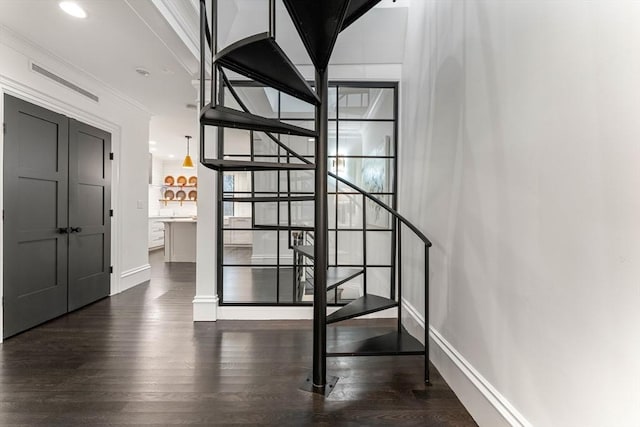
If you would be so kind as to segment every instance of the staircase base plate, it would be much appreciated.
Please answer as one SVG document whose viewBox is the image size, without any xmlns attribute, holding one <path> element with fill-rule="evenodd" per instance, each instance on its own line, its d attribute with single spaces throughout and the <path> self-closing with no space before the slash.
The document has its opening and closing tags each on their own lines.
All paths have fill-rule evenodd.
<svg viewBox="0 0 640 427">
<path fill-rule="evenodd" d="M 306 377 L 305 381 L 302 384 L 299 389 L 303 391 L 319 394 L 328 397 L 329 395 L 334 389 L 339 379 L 339 377 L 327 375 L 326 380 L 326 385 L 323 387 L 316 387 L 313 383 L 312 377 L 312 373 L 309 373 Z"/>
</svg>

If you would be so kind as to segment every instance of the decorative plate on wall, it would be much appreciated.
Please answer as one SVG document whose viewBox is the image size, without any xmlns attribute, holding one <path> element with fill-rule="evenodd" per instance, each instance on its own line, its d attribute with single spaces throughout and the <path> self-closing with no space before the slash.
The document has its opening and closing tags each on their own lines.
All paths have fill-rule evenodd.
<svg viewBox="0 0 640 427">
<path fill-rule="evenodd" d="M 175 196 L 174 192 L 171 190 L 166 190 L 164 194 L 164 199 L 167 200 L 173 200 Z"/>
<path fill-rule="evenodd" d="M 178 176 L 177 181 L 177 185 L 182 186 L 186 185 L 187 183 L 187 178 L 184 176 Z"/>
<path fill-rule="evenodd" d="M 188 195 L 189 200 L 197 201 L 197 191 L 195 190 L 193 190 L 189 192 Z"/>
<path fill-rule="evenodd" d="M 170 186 L 174 184 L 175 181 L 173 176 L 169 175 L 164 178 L 164 182 L 165 184 Z"/>
<path fill-rule="evenodd" d="M 181 201 L 186 199 L 186 195 L 185 191 L 181 190 L 179 190 L 176 194 L 176 199 Z"/>
<path fill-rule="evenodd" d="M 188 180 L 189 185 L 197 186 L 197 177 L 195 176 L 190 176 Z"/>
</svg>

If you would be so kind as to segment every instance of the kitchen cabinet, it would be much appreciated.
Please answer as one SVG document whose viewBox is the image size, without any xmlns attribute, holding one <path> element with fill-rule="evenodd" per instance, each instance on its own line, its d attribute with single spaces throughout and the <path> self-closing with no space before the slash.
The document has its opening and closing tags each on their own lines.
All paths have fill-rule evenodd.
<svg viewBox="0 0 640 427">
<path fill-rule="evenodd" d="M 163 220 L 165 227 L 165 262 L 196 262 L 196 245 L 197 223 L 196 219 L 169 219 Z"/>
<path fill-rule="evenodd" d="M 152 250 L 160 248 L 164 246 L 164 240 L 165 239 L 164 232 L 164 223 L 162 222 L 163 218 L 149 218 L 148 249 Z"/>
</svg>

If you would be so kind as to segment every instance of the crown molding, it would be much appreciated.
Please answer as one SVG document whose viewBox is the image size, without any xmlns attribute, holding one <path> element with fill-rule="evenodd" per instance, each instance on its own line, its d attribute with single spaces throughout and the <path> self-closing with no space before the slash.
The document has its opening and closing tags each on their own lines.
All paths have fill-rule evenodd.
<svg viewBox="0 0 640 427">
<path fill-rule="evenodd" d="M 186 1 L 182 0 L 152 0 L 152 3 L 169 24 L 171 27 L 195 58 L 199 58 L 200 54 L 199 45 L 199 21 L 198 17 L 199 11 L 198 7 L 193 0 Z"/>
</svg>

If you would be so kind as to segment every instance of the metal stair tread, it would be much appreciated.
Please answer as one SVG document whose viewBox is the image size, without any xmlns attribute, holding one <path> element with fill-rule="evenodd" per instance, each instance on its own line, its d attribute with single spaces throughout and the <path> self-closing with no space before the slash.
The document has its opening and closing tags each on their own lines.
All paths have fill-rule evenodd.
<svg viewBox="0 0 640 427">
<path fill-rule="evenodd" d="M 397 330 L 386 334 L 368 338 L 354 342 L 336 345 L 328 349 L 327 356 L 331 357 L 352 356 L 375 356 L 398 355 L 424 355 L 425 350 L 424 346 L 421 342 L 411 335 L 410 335 L 403 326 L 399 332 Z"/>
<path fill-rule="evenodd" d="M 308 231 L 314 231 L 315 227 L 311 226 L 297 225 L 293 224 L 289 225 L 262 224 L 254 224 L 254 229 L 271 230 L 277 230 Z"/>
<path fill-rule="evenodd" d="M 260 171 L 283 170 L 299 170 L 312 169 L 314 165 L 285 163 L 265 162 L 258 162 L 224 159 L 205 159 L 200 162 L 208 168 L 219 171 Z"/>
<path fill-rule="evenodd" d="M 382 0 L 351 0 L 345 17 L 342 25 L 341 32 L 357 20 Z"/>
<path fill-rule="evenodd" d="M 327 316 L 326 321 L 327 324 L 334 323 L 345 320 L 380 311 L 395 307 L 398 305 L 397 301 L 375 295 L 369 294 L 357 299 Z"/>
<path fill-rule="evenodd" d="M 330 291 L 339 286 L 347 282 L 361 274 L 365 271 L 362 269 L 350 267 L 337 267 L 329 267 L 327 271 L 327 291 Z M 313 288 L 313 280 L 308 280 L 304 282 Z"/>
<path fill-rule="evenodd" d="M 302 301 L 313 302 L 314 295 L 313 292 L 313 284 L 308 281 L 302 283 L 303 285 L 299 290 L 299 297 L 298 301 Z M 337 302 L 335 298 L 335 293 L 327 289 L 327 302 L 332 304 Z M 341 291 L 338 291 L 338 301 L 340 298 Z"/>
<path fill-rule="evenodd" d="M 292 245 L 292 250 L 299 253 L 312 259 L 314 258 L 314 246 L 312 245 Z"/>
<path fill-rule="evenodd" d="M 200 123 L 204 125 L 208 125 L 258 131 L 279 134 L 286 134 L 309 137 L 316 137 L 318 132 L 281 122 L 275 119 L 271 119 L 221 106 L 212 106 L 209 104 L 202 109 L 200 116 Z"/>
<path fill-rule="evenodd" d="M 319 1 L 297 0 L 282 0 L 285 6 L 310 58 L 317 69 L 324 69 L 328 64 L 338 35 L 343 27 L 343 23 L 349 7 L 350 0 L 327 0 Z"/>
<path fill-rule="evenodd" d="M 327 292 L 364 273 L 364 270 L 360 268 L 346 267 L 342 267 L 339 266 L 335 267 L 329 267 L 327 271 Z"/>
<path fill-rule="evenodd" d="M 281 197 L 271 196 L 257 196 L 255 197 L 224 197 L 222 200 L 226 202 L 243 203 L 266 202 L 295 202 L 314 201 L 316 197 L 312 196 L 285 196 Z"/>
<path fill-rule="evenodd" d="M 235 72 L 312 104 L 317 105 L 321 102 L 317 95 L 274 39 L 267 33 L 261 33 L 238 41 L 218 52 L 214 59 L 215 63 Z"/>
</svg>

